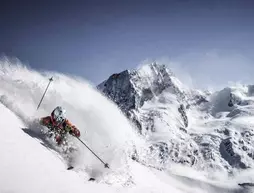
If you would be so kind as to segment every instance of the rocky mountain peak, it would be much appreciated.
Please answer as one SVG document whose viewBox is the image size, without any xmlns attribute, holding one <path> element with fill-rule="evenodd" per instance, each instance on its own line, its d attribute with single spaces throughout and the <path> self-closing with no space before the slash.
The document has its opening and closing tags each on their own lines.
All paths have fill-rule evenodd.
<svg viewBox="0 0 254 193">
<path fill-rule="evenodd" d="M 154 63 L 142 66 L 139 69 L 130 71 L 128 70 L 118 73 L 112 75 L 106 80 L 97 87 L 103 93 L 112 100 L 125 112 L 142 107 L 145 101 L 151 100 L 155 96 L 157 96 L 167 89 L 176 94 L 180 94 L 182 92 L 180 88 L 181 83 L 174 75 L 166 66 L 162 64 Z"/>
</svg>

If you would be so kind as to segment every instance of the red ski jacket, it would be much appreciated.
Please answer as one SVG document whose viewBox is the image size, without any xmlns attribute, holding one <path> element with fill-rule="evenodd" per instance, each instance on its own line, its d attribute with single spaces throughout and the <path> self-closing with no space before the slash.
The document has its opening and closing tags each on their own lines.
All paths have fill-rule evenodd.
<svg viewBox="0 0 254 193">
<path fill-rule="evenodd" d="M 75 135 L 76 137 L 80 137 L 80 132 L 70 121 L 66 119 L 64 122 L 59 125 L 56 124 L 54 120 L 53 120 L 51 116 L 49 116 L 41 118 L 40 123 L 45 126 L 52 129 L 58 133 L 61 134 L 66 134 L 68 132 L 71 134 Z"/>
</svg>

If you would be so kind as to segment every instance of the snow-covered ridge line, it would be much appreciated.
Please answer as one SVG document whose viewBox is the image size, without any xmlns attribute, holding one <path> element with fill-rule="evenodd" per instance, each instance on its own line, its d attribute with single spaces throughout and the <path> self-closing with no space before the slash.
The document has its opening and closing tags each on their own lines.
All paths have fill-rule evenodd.
<svg viewBox="0 0 254 193">
<path fill-rule="evenodd" d="M 137 70 L 126 70 L 120 73 L 111 75 L 109 79 L 98 85 L 97 88 L 104 93 L 109 97 L 121 107 L 122 107 L 124 111 L 128 111 L 143 106 L 144 102 L 151 99 L 152 97 L 160 94 L 164 89 L 169 88 L 173 88 L 172 92 L 181 93 L 183 89 L 181 84 L 173 75 L 173 73 L 166 68 L 165 65 L 159 65 L 154 63 L 146 66 L 146 65 L 142 67 Z"/>
</svg>

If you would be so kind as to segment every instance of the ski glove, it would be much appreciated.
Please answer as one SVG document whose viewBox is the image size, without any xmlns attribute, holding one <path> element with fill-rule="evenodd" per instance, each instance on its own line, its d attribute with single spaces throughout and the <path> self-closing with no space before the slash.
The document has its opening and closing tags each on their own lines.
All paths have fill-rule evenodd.
<svg viewBox="0 0 254 193">
<path fill-rule="evenodd" d="M 77 137 L 80 137 L 80 132 L 77 128 L 73 126 L 69 131 L 69 134 L 73 135 Z"/>
<path fill-rule="evenodd" d="M 74 132 L 75 136 L 80 137 L 80 131 L 77 129 L 75 129 Z"/>
</svg>

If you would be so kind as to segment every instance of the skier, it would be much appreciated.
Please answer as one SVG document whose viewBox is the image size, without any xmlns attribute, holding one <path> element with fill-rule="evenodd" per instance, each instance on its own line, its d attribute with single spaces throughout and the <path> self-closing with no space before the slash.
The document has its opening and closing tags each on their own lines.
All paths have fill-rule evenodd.
<svg viewBox="0 0 254 193">
<path fill-rule="evenodd" d="M 68 133 L 77 137 L 80 137 L 80 132 L 75 126 L 71 124 L 69 120 L 66 119 L 66 110 L 59 106 L 57 106 L 52 112 L 50 116 L 44 117 L 40 119 L 40 124 L 49 128 L 50 130 L 51 131 L 55 133 L 55 139 L 58 145 L 61 145 L 66 134 Z"/>
</svg>

